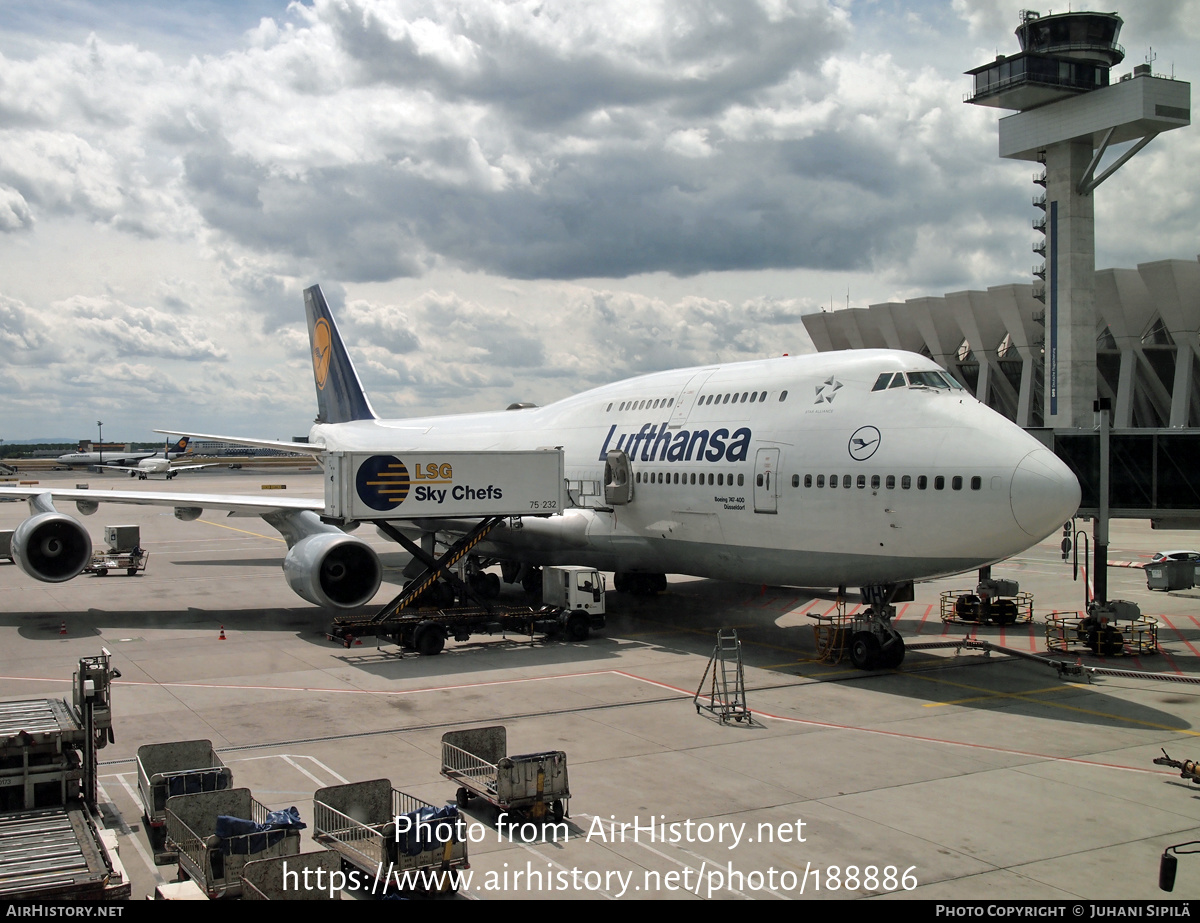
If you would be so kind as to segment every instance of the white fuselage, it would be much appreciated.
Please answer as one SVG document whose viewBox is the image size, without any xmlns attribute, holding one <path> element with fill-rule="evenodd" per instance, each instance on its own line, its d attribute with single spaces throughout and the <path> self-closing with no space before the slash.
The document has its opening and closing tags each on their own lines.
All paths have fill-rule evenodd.
<svg viewBox="0 0 1200 923">
<path fill-rule="evenodd" d="M 678 573 L 749 582 L 811 586 L 860 585 L 927 578 L 976 568 L 1018 553 L 1061 527 L 1077 510 L 1080 487 L 1069 469 L 1030 435 L 957 388 L 916 383 L 938 366 L 911 352 L 860 350 L 661 372 L 604 386 L 544 407 L 490 413 L 315 425 L 309 438 L 332 451 L 515 450 L 562 446 L 569 486 L 579 506 L 551 519 L 529 519 L 493 534 L 486 553 L 535 564 L 582 564 L 624 572 Z M 625 505 L 604 506 L 605 453 L 625 450 L 634 473 L 633 499 Z M 873 391 L 888 374 L 896 384 Z M 894 373 L 921 373 L 897 379 Z"/>
<path fill-rule="evenodd" d="M 164 457 L 153 457 L 140 460 L 136 467 L 139 471 L 148 474 L 160 474 L 169 472 L 172 468 L 171 461 Z"/>
<path fill-rule="evenodd" d="M 154 454 L 150 452 L 128 452 L 113 451 L 109 452 L 82 452 L 70 453 L 56 457 L 58 462 L 72 466 L 111 465 L 121 465 L 137 462 Z"/>
</svg>

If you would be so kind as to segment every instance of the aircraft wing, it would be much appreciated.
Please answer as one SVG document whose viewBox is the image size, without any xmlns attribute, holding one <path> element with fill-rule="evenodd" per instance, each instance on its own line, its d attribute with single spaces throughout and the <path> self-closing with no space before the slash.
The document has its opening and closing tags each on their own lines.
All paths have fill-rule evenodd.
<svg viewBox="0 0 1200 923">
<path fill-rule="evenodd" d="M 237 445 L 243 445 L 268 448 L 315 456 L 323 455 L 325 451 L 324 445 L 276 440 L 267 440 L 263 439 L 167 430 L 154 430 L 154 432 L 170 435 L 188 436 L 193 439 L 201 439 L 225 442 Z"/>
<path fill-rule="evenodd" d="M 310 511 L 320 514 L 324 509 L 324 502 L 321 498 L 259 497 L 240 495 L 94 489 L 65 489 L 32 486 L 28 487 L 0 487 L 0 501 L 16 501 L 48 493 L 53 499 L 72 501 L 80 505 L 81 512 L 92 504 L 109 503 L 168 506 L 185 509 L 212 509 L 226 511 L 232 516 L 258 516 L 274 511 Z"/>
</svg>

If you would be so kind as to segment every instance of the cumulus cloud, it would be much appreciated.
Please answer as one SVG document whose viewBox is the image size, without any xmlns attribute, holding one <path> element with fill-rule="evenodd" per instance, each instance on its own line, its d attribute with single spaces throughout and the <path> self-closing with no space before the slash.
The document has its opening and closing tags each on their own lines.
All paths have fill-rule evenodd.
<svg viewBox="0 0 1200 923">
<path fill-rule="evenodd" d="M 514 398 L 544 401 L 629 374 L 806 348 L 798 315 L 850 285 L 877 300 L 1029 280 L 1030 171 L 996 158 L 996 111 L 963 105 L 964 69 L 1014 47 L 1015 9 L 995 0 L 933 8 L 820 0 L 595 0 L 311 0 L 226 6 L 202 24 L 184 6 L 140 16 L 82 1 L 21 10 L 0 27 L 0 228 L 20 255 L 0 282 L 0 362 L 26 376 L 43 361 L 49 381 L 83 381 L 82 362 L 115 366 L 164 368 L 181 393 L 212 394 L 203 411 L 254 421 L 238 392 L 251 389 L 268 419 L 312 416 L 300 290 L 320 280 L 382 409 L 403 412 L 503 405 Z M 1200 144 L 1183 131 L 1165 134 L 1099 190 L 1097 200 L 1100 264 L 1194 255 L 1196 184 L 1183 169 Z M 1163 73 L 1200 28 L 1200 0 L 1154 0 L 1124 12 L 1131 65 L 1153 44 Z"/>
<path fill-rule="evenodd" d="M 20 193 L 11 187 L 0 184 L 0 231 L 10 232 L 31 227 L 33 223 L 32 214 L 28 204 Z"/>
<path fill-rule="evenodd" d="M 84 335 L 94 344 L 109 348 L 117 356 L 142 356 L 193 361 L 227 359 L 228 353 L 189 323 L 152 307 L 135 307 L 121 303 L 111 298 L 77 296 L 52 306 L 56 314 L 65 318 L 74 330 Z"/>
</svg>

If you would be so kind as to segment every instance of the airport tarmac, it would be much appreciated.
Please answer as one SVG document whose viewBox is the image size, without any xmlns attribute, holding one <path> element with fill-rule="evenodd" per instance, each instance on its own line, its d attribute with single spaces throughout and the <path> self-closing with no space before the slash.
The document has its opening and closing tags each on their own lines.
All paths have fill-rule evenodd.
<svg viewBox="0 0 1200 923">
<path fill-rule="evenodd" d="M 500 837 L 491 808 L 472 802 L 471 881 L 462 898 L 701 898 L 1150 899 L 1200 896 L 1200 856 L 1181 856 L 1173 896 L 1156 887 L 1162 848 L 1200 837 L 1200 789 L 1152 762 L 1164 750 L 1177 759 L 1200 758 L 1200 685 L 1130 677 L 1062 678 L 1045 666 L 992 653 L 910 650 L 901 669 L 869 674 L 817 661 L 812 617 L 834 608 L 833 593 L 672 577 L 665 595 L 643 600 L 608 592 L 608 628 L 583 644 L 477 637 L 425 658 L 370 641 L 349 650 L 324 638 L 330 616 L 291 594 L 279 570 L 286 545 L 261 519 L 208 514 L 184 524 L 167 508 L 110 505 L 82 520 L 100 548 L 104 525 L 137 524 L 150 559 L 144 573 L 38 584 L 10 564 L 0 565 L 0 699 L 66 696 L 78 659 L 108 649 L 122 675 L 111 694 L 116 742 L 100 752 L 102 796 L 138 899 L 174 876 L 174 868 L 154 866 L 136 794 L 135 751 L 144 743 L 209 737 L 233 770 L 235 782 L 273 809 L 294 805 L 311 825 L 313 790 L 328 785 L 379 778 L 430 803 L 453 801 L 456 786 L 439 776 L 441 734 L 448 730 L 502 723 L 512 752 L 559 749 L 567 753 L 571 794 L 568 839 Z M 1141 569 L 1109 570 L 1109 596 L 1134 601 L 1159 622 L 1160 655 L 1103 659 L 1084 653 L 1081 663 L 1200 680 L 1200 598 L 1148 591 Z M 1080 609 L 1085 595 L 1053 537 L 993 570 L 1034 595 L 1035 624 L 973 629 L 977 636 L 1021 651 L 1045 651 L 1045 614 Z M 753 722 L 722 724 L 692 703 L 721 627 L 738 628 Z M 202 471 L 172 480 L 169 490 L 259 494 L 263 484 L 286 484 L 286 495 L 319 496 L 319 472 Z M 896 624 L 909 641 L 964 637 L 970 629 L 940 621 L 939 593 L 974 587 L 974 574 L 919 585 Z M 1154 532 L 1143 521 L 1113 523 L 1109 560 L 1141 563 L 1155 550 L 1200 545 L 1195 533 Z M 109 475 L 53 472 L 34 475 L 42 484 L 163 490 L 164 484 Z M 25 503 L 0 503 L 0 529 L 14 528 L 27 515 Z M 364 529 L 360 533 L 385 553 L 394 547 Z"/>
</svg>

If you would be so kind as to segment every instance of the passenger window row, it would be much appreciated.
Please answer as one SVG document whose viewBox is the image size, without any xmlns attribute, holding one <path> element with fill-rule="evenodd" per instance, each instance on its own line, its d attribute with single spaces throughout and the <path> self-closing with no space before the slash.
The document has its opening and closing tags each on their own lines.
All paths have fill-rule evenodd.
<svg viewBox="0 0 1200 923">
<path fill-rule="evenodd" d="M 635 475 L 635 483 L 646 484 L 675 484 L 686 485 L 735 486 L 735 476 L 732 472 L 727 474 L 723 473 L 702 472 L 698 474 L 694 472 L 637 471 Z M 736 486 L 744 486 L 745 480 L 744 474 L 736 474 Z"/>
<path fill-rule="evenodd" d="M 803 478 L 803 487 L 808 488 L 835 488 L 849 489 L 853 487 L 864 489 L 869 485 L 871 489 L 876 490 L 882 486 L 889 491 L 898 487 L 903 490 L 913 489 L 914 483 L 917 490 L 925 490 L 929 488 L 931 479 L 925 475 L 912 476 L 908 475 L 898 476 L 830 474 L 827 479 L 825 474 L 805 474 Z M 950 490 L 959 491 L 964 488 L 964 476 L 955 475 L 949 478 Z M 944 476 L 939 475 L 932 478 L 932 489 L 939 491 L 946 489 L 948 479 Z M 968 479 L 971 491 L 981 491 L 982 481 L 981 476 L 973 476 Z M 793 474 L 791 480 L 792 488 L 798 488 L 801 484 L 801 475 Z"/>
<path fill-rule="evenodd" d="M 706 406 L 715 404 L 744 403 L 766 402 L 768 391 L 756 392 L 728 393 L 701 395 L 697 406 Z M 786 390 L 780 392 L 779 401 L 785 401 L 788 393 Z"/>
<path fill-rule="evenodd" d="M 673 398 L 662 398 L 658 399 L 646 399 L 638 401 L 621 401 L 618 407 L 618 411 L 668 408 L 672 407 L 674 402 Z M 606 408 L 606 412 L 612 412 L 615 402 L 610 402 Z"/>
<path fill-rule="evenodd" d="M 697 402 L 697 406 L 704 406 L 737 403 L 765 403 L 768 395 L 768 391 L 738 392 L 702 395 Z M 604 412 L 612 412 L 615 405 L 617 412 L 637 410 L 672 408 L 674 401 L 672 397 L 668 399 L 649 399 L 633 401 L 609 402 Z M 789 391 L 784 390 L 780 392 L 778 400 L 782 402 L 786 400 Z"/>
</svg>

